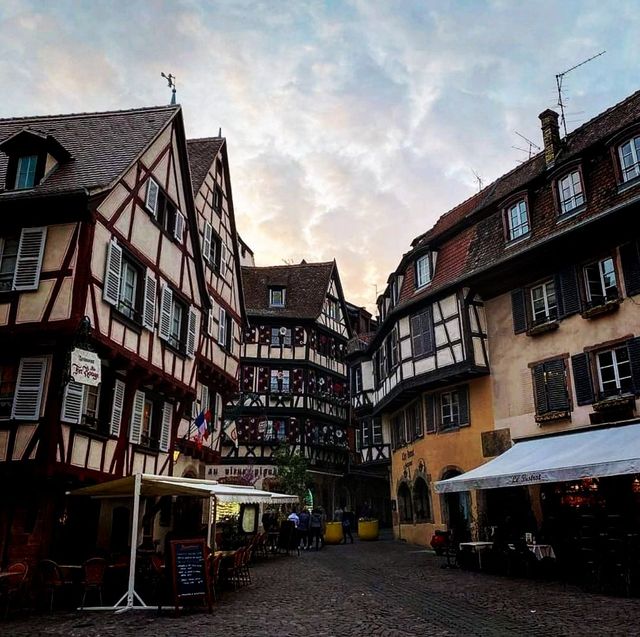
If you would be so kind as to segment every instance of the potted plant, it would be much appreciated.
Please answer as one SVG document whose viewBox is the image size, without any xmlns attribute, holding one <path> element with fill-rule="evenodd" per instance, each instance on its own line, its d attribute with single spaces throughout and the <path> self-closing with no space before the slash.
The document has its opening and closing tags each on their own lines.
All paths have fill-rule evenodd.
<svg viewBox="0 0 640 637">
<path fill-rule="evenodd" d="M 358 520 L 358 536 L 360 540 L 370 541 L 371 540 L 377 540 L 379 533 L 379 523 L 377 518 L 365 517 L 360 517 Z"/>
</svg>

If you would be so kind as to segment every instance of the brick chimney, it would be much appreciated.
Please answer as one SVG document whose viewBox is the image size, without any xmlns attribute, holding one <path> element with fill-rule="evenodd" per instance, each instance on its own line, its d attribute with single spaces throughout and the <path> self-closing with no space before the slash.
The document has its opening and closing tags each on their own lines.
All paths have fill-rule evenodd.
<svg viewBox="0 0 640 637">
<path fill-rule="evenodd" d="M 559 128 L 559 114 L 548 108 L 539 115 L 543 135 L 544 147 L 544 151 L 547 167 L 553 166 L 561 148 Z"/>
</svg>

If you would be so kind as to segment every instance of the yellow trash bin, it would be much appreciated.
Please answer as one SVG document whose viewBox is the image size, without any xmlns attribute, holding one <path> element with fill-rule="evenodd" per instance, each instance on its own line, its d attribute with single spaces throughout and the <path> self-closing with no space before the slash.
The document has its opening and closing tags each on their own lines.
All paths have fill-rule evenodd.
<svg viewBox="0 0 640 637">
<path fill-rule="evenodd" d="M 377 540 L 379 533 L 379 524 L 378 520 L 368 520 L 360 519 L 358 522 L 358 536 L 360 540 Z"/>
<path fill-rule="evenodd" d="M 324 536 L 324 540 L 326 544 L 337 544 L 341 543 L 343 539 L 342 526 L 341 522 L 327 522 Z"/>
</svg>

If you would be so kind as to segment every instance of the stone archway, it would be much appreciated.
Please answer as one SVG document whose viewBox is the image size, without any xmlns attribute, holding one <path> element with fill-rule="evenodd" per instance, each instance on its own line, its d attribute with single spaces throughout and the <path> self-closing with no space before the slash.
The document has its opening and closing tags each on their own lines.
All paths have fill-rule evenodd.
<svg viewBox="0 0 640 637">
<path fill-rule="evenodd" d="M 448 531 L 452 533 L 455 541 L 465 541 L 471 539 L 471 500 L 469 492 L 463 491 L 464 492 L 443 493 L 440 497 L 442 516 L 443 521 L 446 526 Z M 464 472 L 458 467 L 450 466 L 444 468 L 440 479 L 445 480 L 462 474 Z"/>
</svg>

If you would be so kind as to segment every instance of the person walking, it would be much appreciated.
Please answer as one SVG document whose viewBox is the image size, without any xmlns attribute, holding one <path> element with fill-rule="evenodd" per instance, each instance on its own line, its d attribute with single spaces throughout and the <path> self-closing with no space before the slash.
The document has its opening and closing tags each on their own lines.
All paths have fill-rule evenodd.
<svg viewBox="0 0 640 637">
<path fill-rule="evenodd" d="M 312 510 L 309 522 L 308 546 L 310 549 L 315 539 L 315 550 L 319 551 L 319 544 L 323 544 L 323 517 L 321 509 L 317 507 Z"/>
<path fill-rule="evenodd" d="M 310 515 L 308 510 L 305 506 L 302 510 L 299 515 L 298 532 L 298 540 L 300 547 L 304 550 L 308 550 L 310 541 L 309 537 L 309 533 Z"/>
<path fill-rule="evenodd" d="M 343 538 L 343 543 L 346 544 L 347 542 L 347 536 L 348 536 L 352 545 L 354 541 L 351 529 L 353 516 L 352 512 L 345 507 L 342 513 L 341 520 L 342 524 Z"/>
</svg>

